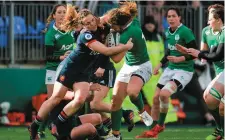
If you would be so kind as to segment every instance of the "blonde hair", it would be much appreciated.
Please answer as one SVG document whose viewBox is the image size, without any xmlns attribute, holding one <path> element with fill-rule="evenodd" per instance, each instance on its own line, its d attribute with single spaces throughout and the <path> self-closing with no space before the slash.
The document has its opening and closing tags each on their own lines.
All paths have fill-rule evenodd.
<svg viewBox="0 0 225 140">
<path fill-rule="evenodd" d="M 129 2 L 127 1 L 122 3 L 124 4 L 119 7 L 121 8 L 116 8 L 111 10 L 107 12 L 107 14 L 109 17 L 109 23 L 114 25 L 118 25 L 122 26 L 128 23 L 128 21 L 129 21 L 137 16 L 137 6 L 135 2 Z"/>
<path fill-rule="evenodd" d="M 67 9 L 65 17 L 65 20 L 63 24 L 61 25 L 61 29 L 65 31 L 70 31 L 79 26 L 79 24 L 77 20 L 78 16 L 78 14 L 76 10 L 76 7 L 71 5 L 67 5 Z"/>
<path fill-rule="evenodd" d="M 46 25 L 44 31 L 43 29 L 43 33 L 46 33 L 48 29 L 48 27 L 52 20 L 53 21 L 54 20 L 53 16 L 56 12 L 58 7 L 62 6 L 66 8 L 66 5 L 62 4 L 58 4 L 54 6 L 52 10 L 52 11 L 48 17 L 46 21 Z"/>
</svg>

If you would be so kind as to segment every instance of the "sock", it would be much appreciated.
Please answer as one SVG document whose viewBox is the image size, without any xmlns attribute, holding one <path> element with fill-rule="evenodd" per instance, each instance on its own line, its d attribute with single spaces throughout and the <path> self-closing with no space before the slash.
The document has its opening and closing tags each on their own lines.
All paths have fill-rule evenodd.
<svg viewBox="0 0 225 140">
<path fill-rule="evenodd" d="M 210 112 L 214 118 L 215 119 L 216 127 L 217 129 L 221 130 L 220 120 L 219 109 L 219 108 L 214 109 L 216 110 L 210 110 Z"/>
<path fill-rule="evenodd" d="M 97 131 L 100 136 L 104 136 L 108 135 L 108 133 L 104 128 L 103 123 L 100 124 L 95 126 L 95 127 Z"/>
<path fill-rule="evenodd" d="M 109 129 L 113 128 L 112 127 L 112 122 L 110 118 L 107 118 L 107 119 L 103 121 L 103 125 Z"/>
<path fill-rule="evenodd" d="M 44 132 L 46 127 L 48 124 L 48 120 L 47 120 L 43 121 L 43 122 L 39 127 L 38 132 Z"/>
<path fill-rule="evenodd" d="M 42 124 L 42 119 L 37 115 L 35 119 L 31 125 L 31 128 L 32 132 L 31 132 L 33 135 L 34 140 L 35 138 L 40 125 Z"/>
<path fill-rule="evenodd" d="M 111 112 L 112 126 L 112 130 L 114 130 L 119 131 L 121 126 L 122 111 L 122 109 L 118 109 L 120 110 L 114 111 Z"/>
<path fill-rule="evenodd" d="M 160 126 L 163 126 L 166 118 L 167 113 L 160 113 L 158 123 Z"/>
<path fill-rule="evenodd" d="M 221 135 L 224 136 L 224 116 L 220 116 L 220 126 L 222 130 L 221 134 L 222 133 Z"/>
<path fill-rule="evenodd" d="M 131 102 L 136 106 L 139 111 L 142 111 L 144 107 L 144 103 L 142 98 L 142 94 L 140 92 L 136 99 L 131 99 L 130 97 Z"/>
<path fill-rule="evenodd" d="M 150 131 L 155 125 L 156 125 L 158 121 L 154 120 L 151 126 L 148 127 Z"/>
<path fill-rule="evenodd" d="M 95 133 L 90 135 L 88 138 L 88 140 L 101 140 L 101 137 L 99 136 L 97 130 Z"/>
<path fill-rule="evenodd" d="M 56 120 L 54 123 L 56 126 L 61 125 L 59 124 L 65 123 L 68 119 L 69 118 L 65 113 L 64 111 L 61 111 Z"/>
</svg>

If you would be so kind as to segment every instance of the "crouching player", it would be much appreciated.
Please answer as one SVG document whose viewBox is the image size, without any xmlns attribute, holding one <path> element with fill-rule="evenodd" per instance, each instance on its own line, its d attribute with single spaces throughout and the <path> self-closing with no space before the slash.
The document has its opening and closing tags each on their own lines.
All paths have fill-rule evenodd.
<svg viewBox="0 0 225 140">
<path fill-rule="evenodd" d="M 54 127 L 50 128 L 53 136 L 55 136 L 57 140 L 86 140 L 84 139 L 93 140 L 100 140 L 104 139 L 100 137 L 100 133 L 101 135 L 104 131 L 100 114 L 96 113 L 81 115 L 80 116 L 81 113 L 79 112 L 72 116 L 65 122 L 61 125 L 62 127 L 57 128 L 57 131 L 54 131 Z M 68 92 L 70 93 L 67 93 L 65 98 L 50 112 L 50 120 L 56 120 L 58 116 L 58 115 L 67 104 L 74 98 L 74 94 L 72 92 Z M 89 99 L 93 98 L 91 97 L 91 95 Z"/>
</svg>

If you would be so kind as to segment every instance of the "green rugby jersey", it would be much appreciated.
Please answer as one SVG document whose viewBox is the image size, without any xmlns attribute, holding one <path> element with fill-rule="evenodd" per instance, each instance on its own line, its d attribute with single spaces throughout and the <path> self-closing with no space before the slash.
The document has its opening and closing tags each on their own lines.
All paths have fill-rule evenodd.
<svg viewBox="0 0 225 140">
<path fill-rule="evenodd" d="M 145 38 L 139 25 L 136 19 L 130 23 L 127 27 L 127 28 L 124 29 L 120 35 L 120 43 L 126 44 L 129 39 L 132 38 L 133 46 L 133 48 L 126 53 L 125 58 L 125 62 L 126 64 L 131 66 L 134 65 L 139 65 L 144 63 L 148 61 L 149 61 L 149 56 L 147 50 Z"/>
<path fill-rule="evenodd" d="M 45 36 L 45 46 L 48 47 L 55 47 L 54 50 L 53 56 L 60 57 L 58 56 L 63 56 L 65 52 L 69 50 L 73 50 L 73 49 L 75 45 L 74 41 L 73 32 L 66 32 L 64 33 L 57 29 L 57 28 L 54 24 L 53 27 L 48 30 Z M 52 70 L 56 70 L 60 62 L 53 62 L 47 61 L 46 65 L 46 69 Z"/>
<path fill-rule="evenodd" d="M 217 47 L 220 43 L 224 43 L 224 29 L 225 31 L 224 27 L 222 31 L 217 33 L 213 33 L 212 29 L 208 26 L 206 27 L 202 30 L 202 42 L 206 44 L 207 44 L 207 45 L 210 49 L 210 50 L 214 48 L 212 47 Z M 219 61 L 213 62 L 213 63 L 216 74 L 218 74 L 224 70 L 224 59 Z"/>
<path fill-rule="evenodd" d="M 168 43 L 168 47 L 170 54 L 168 55 L 173 56 L 183 56 L 183 54 L 178 51 L 175 46 L 175 44 L 179 44 L 185 47 L 188 47 L 185 45 L 189 43 L 194 40 L 195 40 L 195 38 L 192 31 L 187 27 L 185 25 L 181 24 L 172 34 L 168 28 L 165 33 L 166 39 Z M 186 71 L 193 72 L 194 70 L 194 64 L 193 60 L 188 60 L 190 61 L 185 61 L 178 63 L 169 62 L 168 67 L 171 69 L 181 69 Z"/>
</svg>

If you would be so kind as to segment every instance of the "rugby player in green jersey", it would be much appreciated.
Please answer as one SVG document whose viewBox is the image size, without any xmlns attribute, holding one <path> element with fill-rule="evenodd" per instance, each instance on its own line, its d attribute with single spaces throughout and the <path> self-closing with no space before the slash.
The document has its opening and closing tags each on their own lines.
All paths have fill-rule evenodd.
<svg viewBox="0 0 225 140">
<path fill-rule="evenodd" d="M 204 93 L 204 99 L 208 107 L 211 111 L 215 119 L 217 127 L 213 133 L 206 138 L 206 140 L 212 140 L 219 139 L 221 136 L 224 137 L 224 116 L 222 112 L 220 116 L 219 115 L 219 109 L 221 113 L 222 111 L 223 113 L 224 103 L 224 70 L 224 37 L 225 33 L 224 24 L 224 7 L 221 5 L 212 5 L 209 9 L 209 15 L 208 22 L 209 26 L 205 27 L 202 32 L 202 44 L 201 48 L 208 48 L 211 50 L 209 51 L 200 51 L 193 49 L 188 49 L 186 50 L 187 52 L 195 57 L 209 61 L 213 62 L 215 70 L 217 75 L 208 86 Z"/>
<path fill-rule="evenodd" d="M 120 140 L 121 136 L 120 132 L 122 112 L 121 107 L 124 100 L 127 95 L 129 96 L 132 103 L 138 108 L 140 115 L 142 119 L 146 125 L 150 125 L 152 122 L 151 116 L 144 110 L 144 106 L 142 98 L 142 94 L 139 94 L 141 90 L 145 83 L 149 80 L 151 76 L 152 68 L 147 51 L 145 39 L 141 29 L 140 24 L 137 24 L 138 21 L 135 18 L 137 14 L 137 6 L 135 2 L 124 2 L 119 8 L 113 9 L 107 13 L 108 19 L 108 23 L 111 24 L 111 28 L 120 33 L 120 43 L 123 43 L 127 41 L 131 38 L 134 45 L 132 49 L 120 55 L 120 60 L 125 56 L 125 62 L 122 68 L 119 73 L 118 73 L 113 91 L 112 104 L 111 111 L 112 111 L 111 115 L 112 123 L 112 134 L 108 135 L 106 139 L 109 140 Z"/>
<path fill-rule="evenodd" d="M 193 65 L 194 63 L 191 56 L 186 54 L 185 55 L 178 51 L 175 46 L 177 44 L 181 44 L 187 48 L 191 48 L 192 47 L 197 48 L 196 46 L 195 38 L 191 30 L 181 23 L 181 17 L 180 12 L 178 8 L 173 7 L 168 9 L 167 14 L 167 20 L 170 25 L 168 29 L 165 33 L 166 39 L 168 43 L 168 49 L 165 55 L 162 59 L 160 64 L 154 69 L 153 73 L 155 76 L 158 72 L 162 65 L 166 64 L 168 61 L 168 67 L 165 69 L 158 82 L 154 97 L 153 98 L 153 104 L 151 112 L 154 121 L 153 124 L 153 128 L 136 137 L 137 138 L 156 138 L 160 132 L 162 132 L 165 128 L 165 123 L 164 125 L 165 120 L 168 110 L 169 104 L 169 100 L 170 96 L 178 91 L 183 89 L 189 83 L 192 78 L 194 69 Z"/>
</svg>

